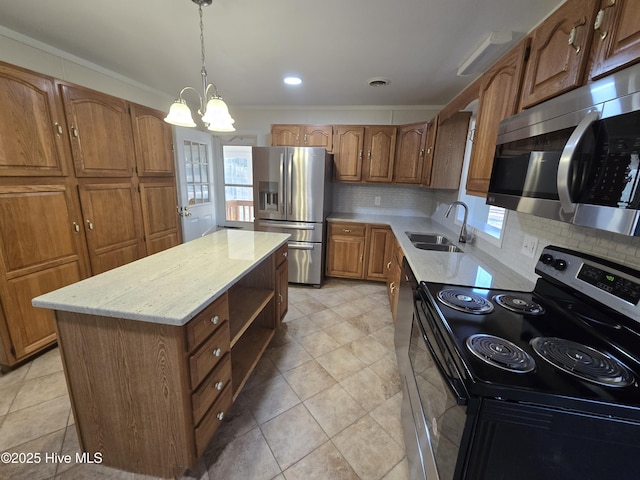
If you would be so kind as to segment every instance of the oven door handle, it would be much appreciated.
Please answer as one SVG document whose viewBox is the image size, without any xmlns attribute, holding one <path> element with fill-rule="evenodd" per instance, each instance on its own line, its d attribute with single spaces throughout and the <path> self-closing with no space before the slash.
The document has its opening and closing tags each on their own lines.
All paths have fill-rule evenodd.
<svg viewBox="0 0 640 480">
<path fill-rule="evenodd" d="M 447 371 L 442 364 L 426 334 L 419 312 L 416 312 L 418 319 L 417 323 L 420 329 L 424 341 L 433 359 L 436 366 L 446 380 L 447 384 L 456 398 L 458 405 L 463 405 L 467 403 L 467 396 L 462 393 L 456 386 L 453 377 L 447 373 Z M 416 310 L 420 309 L 416 304 Z"/>
<path fill-rule="evenodd" d="M 558 164 L 557 179 L 557 189 L 561 207 L 560 212 L 560 216 L 572 216 L 576 209 L 576 205 L 571 197 L 571 175 L 572 165 L 576 149 L 586 133 L 593 123 L 598 120 L 600 115 L 598 111 L 592 111 L 587 114 L 579 123 L 569 138 L 563 150 Z"/>
</svg>

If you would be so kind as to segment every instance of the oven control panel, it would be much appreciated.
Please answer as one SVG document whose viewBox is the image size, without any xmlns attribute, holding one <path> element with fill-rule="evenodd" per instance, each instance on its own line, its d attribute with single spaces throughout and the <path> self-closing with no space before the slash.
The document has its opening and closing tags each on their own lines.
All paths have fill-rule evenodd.
<svg viewBox="0 0 640 480">
<path fill-rule="evenodd" d="M 543 251 L 536 265 L 536 272 L 545 277 L 553 279 L 587 295 L 597 301 L 640 322 L 640 272 L 635 276 L 622 271 L 624 266 L 618 271 L 611 262 L 604 260 L 600 264 L 597 258 L 560 248 L 546 247 Z"/>
</svg>

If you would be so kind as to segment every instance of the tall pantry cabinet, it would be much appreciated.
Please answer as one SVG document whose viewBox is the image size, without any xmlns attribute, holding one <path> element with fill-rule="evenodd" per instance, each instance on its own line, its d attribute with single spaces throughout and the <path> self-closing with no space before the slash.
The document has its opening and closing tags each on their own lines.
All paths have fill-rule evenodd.
<svg viewBox="0 0 640 480">
<path fill-rule="evenodd" d="M 162 121 L 162 114 L 128 102 L 0 62 L 0 369 L 5 370 L 53 344 L 56 339 L 53 312 L 31 307 L 31 298 L 179 243 L 179 226 L 175 208 L 176 192 L 170 127 Z"/>
</svg>

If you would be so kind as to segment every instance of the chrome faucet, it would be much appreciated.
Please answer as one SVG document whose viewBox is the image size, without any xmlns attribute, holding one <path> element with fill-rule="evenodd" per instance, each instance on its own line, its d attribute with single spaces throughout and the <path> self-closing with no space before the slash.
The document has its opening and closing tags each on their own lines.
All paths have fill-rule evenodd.
<svg viewBox="0 0 640 480">
<path fill-rule="evenodd" d="M 468 238 L 467 232 L 467 228 L 468 206 L 464 202 L 458 201 L 454 201 L 449 207 L 445 214 L 445 217 L 448 217 L 451 211 L 455 205 L 459 205 L 464 207 L 464 216 L 459 238 L 459 242 L 466 243 Z"/>
</svg>

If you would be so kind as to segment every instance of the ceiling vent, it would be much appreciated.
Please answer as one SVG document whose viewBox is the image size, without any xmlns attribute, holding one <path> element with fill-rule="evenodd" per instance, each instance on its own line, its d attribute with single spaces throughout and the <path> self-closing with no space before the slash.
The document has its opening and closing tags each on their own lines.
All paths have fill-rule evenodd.
<svg viewBox="0 0 640 480">
<path fill-rule="evenodd" d="M 369 87 L 370 86 L 375 87 L 381 87 L 389 85 L 390 81 L 388 79 L 381 77 L 375 77 L 368 80 Z"/>
</svg>

